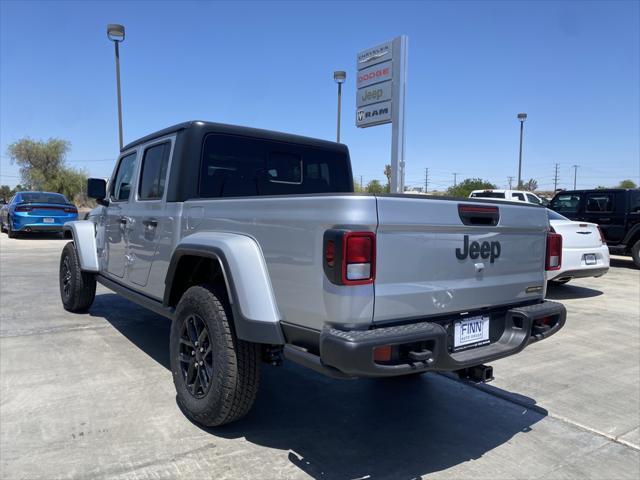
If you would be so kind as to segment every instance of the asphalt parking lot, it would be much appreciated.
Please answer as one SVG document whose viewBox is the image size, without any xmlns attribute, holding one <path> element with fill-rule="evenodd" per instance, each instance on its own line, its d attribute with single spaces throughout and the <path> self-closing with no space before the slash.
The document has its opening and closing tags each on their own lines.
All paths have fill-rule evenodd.
<svg viewBox="0 0 640 480">
<path fill-rule="evenodd" d="M 33 478 L 264 478 L 365 478 L 372 479 L 451 478 L 638 479 L 640 472 L 640 273 L 626 257 L 614 257 L 610 273 L 599 279 L 581 279 L 549 291 L 549 297 L 567 305 L 569 321 L 562 332 L 518 355 L 493 363 L 496 380 L 479 388 L 441 375 L 429 374 L 413 380 L 370 380 L 346 381 L 329 379 L 293 365 L 264 367 L 259 399 L 250 415 L 234 425 L 205 430 L 189 422 L 178 409 L 168 364 L 169 322 L 100 287 L 89 314 L 75 315 L 62 310 L 58 290 L 58 260 L 65 241 L 46 236 L 10 240 L 3 234 L 0 239 L 0 477 L 4 479 Z"/>
</svg>

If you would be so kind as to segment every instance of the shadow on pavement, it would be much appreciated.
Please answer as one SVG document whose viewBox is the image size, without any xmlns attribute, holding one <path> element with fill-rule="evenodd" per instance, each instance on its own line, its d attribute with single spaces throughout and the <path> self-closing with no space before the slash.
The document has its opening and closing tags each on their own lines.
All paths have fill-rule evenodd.
<svg viewBox="0 0 640 480">
<path fill-rule="evenodd" d="M 586 298 L 594 297 L 602 295 L 603 291 L 569 284 L 557 285 L 549 282 L 546 297 L 546 299 L 555 300 L 562 300 Z"/>
<path fill-rule="evenodd" d="M 88 314 L 92 316 L 104 318 L 125 337 L 166 369 L 170 369 L 169 352 L 170 320 L 154 313 L 114 293 L 97 294 Z"/>
<path fill-rule="evenodd" d="M 15 239 L 19 241 L 28 240 L 68 240 L 70 239 L 65 237 L 60 233 L 53 233 L 39 232 L 35 233 L 18 233 Z"/>
<path fill-rule="evenodd" d="M 625 268 L 638 270 L 638 268 L 634 263 L 631 257 L 627 257 L 629 258 L 610 258 L 610 267 L 617 268 Z"/>
<path fill-rule="evenodd" d="M 260 391 L 254 408 L 246 418 L 233 424 L 216 428 L 200 428 L 214 436 L 231 439 L 242 438 L 259 446 L 286 451 L 290 462 L 314 478 L 414 478 L 451 467 L 480 457 L 522 432 L 527 432 L 547 414 L 541 409 L 532 410 L 511 404 L 478 390 L 436 374 L 392 379 L 334 380 L 304 369 L 294 364 L 286 364 L 281 367 L 263 366 Z M 135 345 L 160 364 L 169 369 L 169 321 L 142 308 L 114 294 L 98 295 L 90 313 L 104 318 Z M 535 406 L 534 400 L 521 396 L 523 404 Z"/>
</svg>

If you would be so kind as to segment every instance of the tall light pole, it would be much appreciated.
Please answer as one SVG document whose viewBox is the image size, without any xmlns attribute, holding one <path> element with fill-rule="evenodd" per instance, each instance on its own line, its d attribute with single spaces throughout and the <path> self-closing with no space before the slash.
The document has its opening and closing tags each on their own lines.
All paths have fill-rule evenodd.
<svg viewBox="0 0 640 480">
<path fill-rule="evenodd" d="M 578 169 L 579 165 L 573 165 L 574 171 L 574 182 L 573 187 L 574 191 L 576 189 L 577 179 L 577 167 Z"/>
<path fill-rule="evenodd" d="M 334 77 L 333 75 L 334 80 L 338 85 L 338 96 L 337 119 L 337 142 L 340 143 L 340 137 L 341 115 L 341 97 L 342 83 L 344 83 L 346 79 L 346 71 L 334 71 Z"/>
<path fill-rule="evenodd" d="M 522 184 L 521 174 L 522 166 L 522 159 L 523 137 L 523 128 L 524 122 L 527 118 L 527 113 L 520 113 L 516 116 L 520 122 L 520 138 L 519 157 L 518 174 L 517 185 L 516 189 L 520 189 Z"/>
<path fill-rule="evenodd" d="M 118 122 L 119 124 L 119 144 L 121 150 L 123 147 L 123 140 L 122 117 L 121 97 L 120 74 L 119 49 L 119 43 L 125 40 L 125 29 L 123 25 L 115 24 L 107 24 L 107 35 L 109 39 L 114 42 L 115 48 L 116 77 L 117 83 Z"/>
</svg>

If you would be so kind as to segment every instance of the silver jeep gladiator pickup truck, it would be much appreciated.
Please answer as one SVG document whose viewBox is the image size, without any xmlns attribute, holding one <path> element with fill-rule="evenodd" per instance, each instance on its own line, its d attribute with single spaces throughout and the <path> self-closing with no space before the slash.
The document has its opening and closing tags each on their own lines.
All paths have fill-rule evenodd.
<svg viewBox="0 0 640 480">
<path fill-rule="evenodd" d="M 139 139 L 123 148 L 110 181 L 89 178 L 88 194 L 103 206 L 88 219 L 65 224 L 73 239 L 63 249 L 60 264 L 60 289 L 63 306 L 71 312 L 86 311 L 93 302 L 97 281 L 120 295 L 172 320 L 169 359 L 179 403 L 192 420 L 211 427 L 238 420 L 250 410 L 257 393 L 261 361 L 278 364 L 283 358 L 336 378 L 414 375 L 429 371 L 451 371 L 476 381 L 490 381 L 492 369 L 484 363 L 518 353 L 527 346 L 553 334 L 563 327 L 566 314 L 563 305 L 545 300 L 545 269 L 560 268 L 562 237 L 550 231 L 546 209 L 533 205 L 485 200 L 399 195 L 354 194 L 348 148 L 342 144 L 255 129 L 195 121 L 174 126 Z"/>
</svg>

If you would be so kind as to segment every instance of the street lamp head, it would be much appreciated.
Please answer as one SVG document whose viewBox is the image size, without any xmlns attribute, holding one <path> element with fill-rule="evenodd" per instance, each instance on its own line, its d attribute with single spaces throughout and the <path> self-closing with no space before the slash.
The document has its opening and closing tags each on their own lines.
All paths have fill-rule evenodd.
<svg viewBox="0 0 640 480">
<path fill-rule="evenodd" d="M 346 72 L 344 71 L 334 71 L 334 81 L 339 84 L 341 84 L 345 82 L 346 78 Z"/>
<path fill-rule="evenodd" d="M 125 26 L 118 24 L 107 24 L 107 32 L 108 38 L 112 41 L 116 42 L 120 42 L 124 41 L 125 37 Z"/>
<path fill-rule="evenodd" d="M 520 122 L 524 122 L 527 118 L 527 114 L 525 113 L 519 113 L 517 116 L 517 117 Z"/>
</svg>

